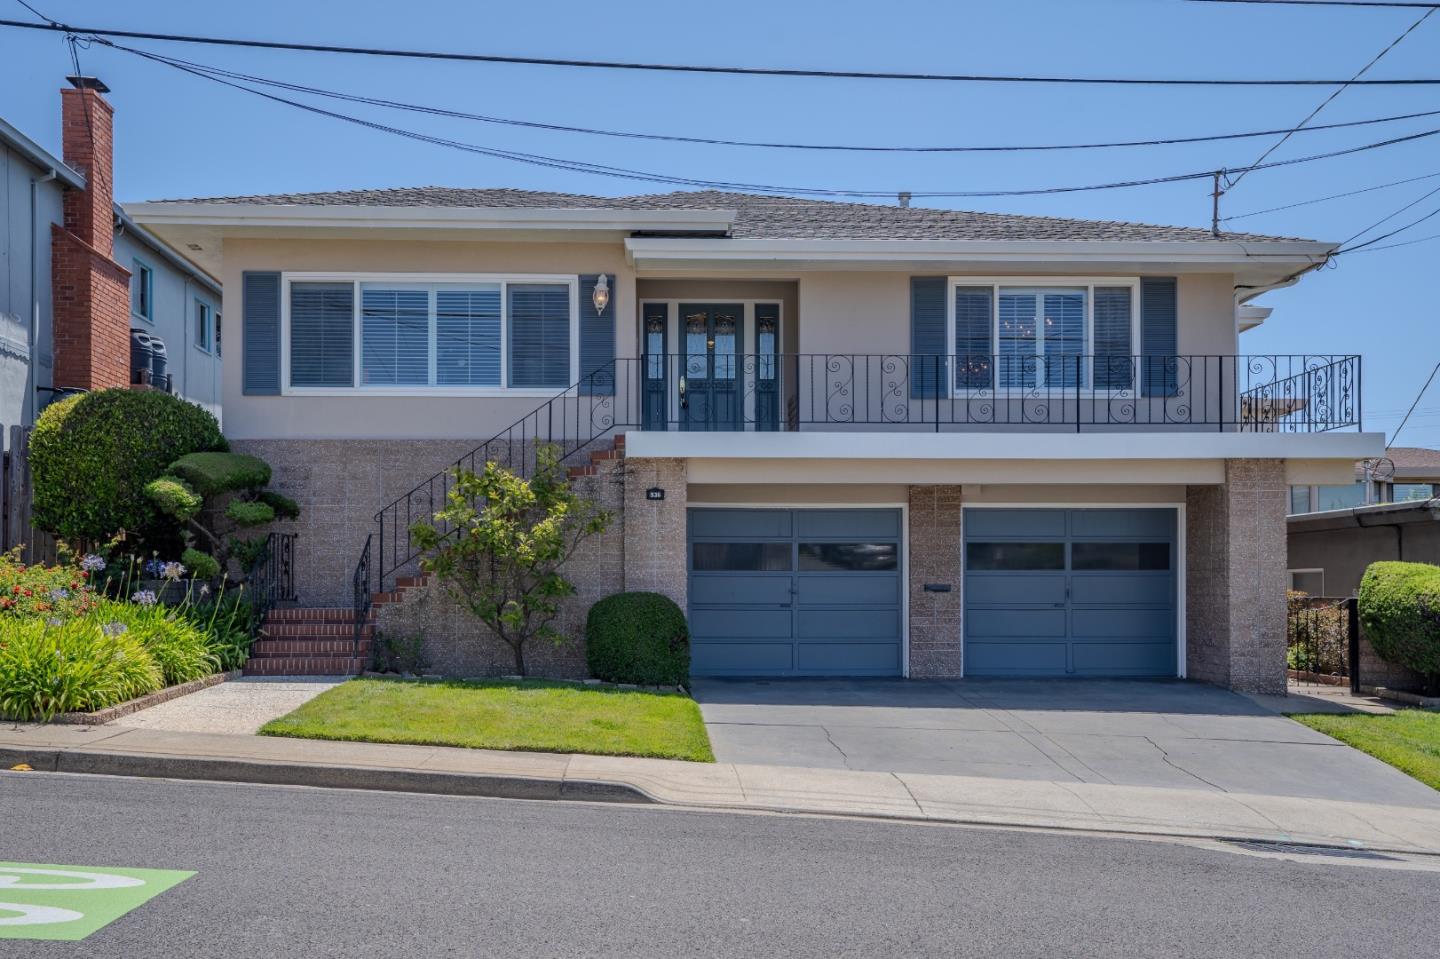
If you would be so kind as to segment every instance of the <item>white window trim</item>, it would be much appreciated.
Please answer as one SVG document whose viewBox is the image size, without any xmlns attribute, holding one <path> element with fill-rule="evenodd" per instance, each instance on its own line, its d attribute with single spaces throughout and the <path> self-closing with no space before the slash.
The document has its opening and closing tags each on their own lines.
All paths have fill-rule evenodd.
<svg viewBox="0 0 1440 959">
<path fill-rule="evenodd" d="M 578 274 L 314 272 L 281 272 L 281 396 L 390 396 L 550 398 L 568 390 L 579 380 L 580 357 L 579 304 L 580 279 Z M 360 384 L 363 313 L 360 308 L 361 284 L 501 284 L 501 386 L 400 386 L 294 387 L 290 385 L 290 319 L 291 285 L 296 282 L 351 283 L 354 297 L 352 316 L 353 384 Z M 564 285 L 569 289 L 570 317 L 570 370 L 566 387 L 514 388 L 508 386 L 509 299 L 507 285 L 511 283 L 524 284 L 534 283 Z M 435 356 L 432 348 L 430 359 L 433 373 Z"/>
<path fill-rule="evenodd" d="M 744 336 L 743 349 L 737 356 L 744 380 L 742 356 L 758 356 L 758 335 L 755 306 L 772 305 L 777 306 L 777 357 L 785 356 L 783 348 L 787 319 L 783 300 L 771 297 L 750 298 L 702 297 L 649 297 L 639 300 L 640 331 L 639 354 L 645 353 L 644 309 L 647 304 L 663 304 L 667 306 L 666 346 L 667 410 L 679 410 L 679 401 L 677 368 L 670 367 L 671 357 L 681 367 L 685 356 L 679 308 L 682 303 L 703 304 L 740 304 L 743 309 Z M 744 414 L 748 423 L 753 423 L 755 412 L 755 376 L 752 372 L 746 385 Z M 776 375 L 783 395 L 785 385 L 783 361 Z M 779 431 L 787 430 L 783 406 L 780 411 Z M 639 383 L 643 386 L 645 369 L 641 366 Z"/>
<path fill-rule="evenodd" d="M 1047 287 L 1084 289 L 1086 294 L 1083 355 L 1093 355 L 1094 287 L 1126 287 L 1131 291 L 1131 358 L 1140 356 L 1140 278 L 1136 276 L 1103 277 L 1050 275 L 1046 276 L 951 276 L 947 278 L 945 313 L 947 358 L 954 357 L 957 351 L 955 331 L 955 290 L 960 287 L 988 287 L 992 288 L 991 311 L 991 355 L 999 355 L 999 292 L 1001 288 L 1026 288 Z M 1050 393 L 1084 397 L 1115 396 L 1124 393 L 1134 393 L 1139 383 L 1133 384 L 1130 390 L 1099 390 L 1089 387 L 1078 390 L 1072 387 L 1000 387 L 996 385 L 988 389 L 952 388 L 952 395 L 961 398 L 978 396 L 1021 397 L 1033 394 L 1037 390 Z"/>
</svg>

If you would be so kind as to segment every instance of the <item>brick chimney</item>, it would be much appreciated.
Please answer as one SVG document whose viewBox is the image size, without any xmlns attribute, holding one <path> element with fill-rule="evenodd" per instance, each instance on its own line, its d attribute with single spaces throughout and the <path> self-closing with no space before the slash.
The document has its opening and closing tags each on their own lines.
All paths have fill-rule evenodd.
<svg viewBox="0 0 1440 959">
<path fill-rule="evenodd" d="M 66 77 L 72 88 L 62 90 L 62 144 L 64 161 L 86 177 L 85 190 L 67 189 L 64 198 L 64 226 L 52 225 L 52 269 L 54 329 L 54 382 L 57 387 L 75 387 L 91 390 L 130 384 L 129 321 L 129 271 L 114 261 L 113 167 L 112 162 L 113 107 L 102 97 L 109 89 L 96 77 Z"/>
</svg>

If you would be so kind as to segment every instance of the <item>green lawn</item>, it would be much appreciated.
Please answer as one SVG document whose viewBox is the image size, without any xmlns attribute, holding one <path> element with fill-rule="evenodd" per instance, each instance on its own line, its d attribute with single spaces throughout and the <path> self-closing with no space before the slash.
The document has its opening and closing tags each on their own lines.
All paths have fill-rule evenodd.
<svg viewBox="0 0 1440 959">
<path fill-rule="evenodd" d="M 697 704 L 683 694 L 604 688 L 542 680 L 461 682 L 363 678 L 352 680 L 319 695 L 292 712 L 263 726 L 259 734 L 303 738 L 665 758 L 709 762 L 715 761 Z"/>
<path fill-rule="evenodd" d="M 1440 789 L 1440 713 L 1408 708 L 1390 715 L 1352 714 L 1296 714 L 1291 718 L 1363 751 L 1395 767 L 1434 788 Z"/>
</svg>

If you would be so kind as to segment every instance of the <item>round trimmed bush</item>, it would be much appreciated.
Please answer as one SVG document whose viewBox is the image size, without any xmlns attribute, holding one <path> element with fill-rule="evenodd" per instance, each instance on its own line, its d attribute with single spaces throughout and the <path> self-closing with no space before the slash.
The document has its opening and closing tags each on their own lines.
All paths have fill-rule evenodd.
<svg viewBox="0 0 1440 959">
<path fill-rule="evenodd" d="M 1359 613 L 1364 633 L 1382 659 L 1424 674 L 1432 687 L 1440 680 L 1440 566 L 1422 563 L 1386 561 L 1371 564 L 1365 572 L 1359 591 Z"/>
<path fill-rule="evenodd" d="M 107 388 L 50 404 L 41 414 L 31 435 L 30 454 L 34 486 L 34 522 L 64 539 L 102 543 L 121 530 L 140 533 L 155 526 L 159 518 L 154 505 L 144 491 L 147 484 L 165 474 L 171 463 L 191 452 L 227 449 L 215 416 L 198 406 L 165 393 Z"/>
<path fill-rule="evenodd" d="M 612 595 L 597 602 L 590 608 L 586 625 L 586 647 L 587 665 L 592 676 L 608 682 L 659 685 L 681 684 L 688 680 L 690 661 L 688 629 L 684 613 L 671 599 L 653 592 L 631 592 Z"/>
</svg>

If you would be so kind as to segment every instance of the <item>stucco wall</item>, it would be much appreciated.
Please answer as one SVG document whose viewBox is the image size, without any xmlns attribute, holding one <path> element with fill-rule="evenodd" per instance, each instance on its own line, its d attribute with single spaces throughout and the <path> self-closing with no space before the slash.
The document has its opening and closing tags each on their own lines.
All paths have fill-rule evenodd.
<svg viewBox="0 0 1440 959">
<path fill-rule="evenodd" d="M 1399 560 L 1440 565 L 1440 522 L 1431 521 L 1390 526 L 1309 531 L 1291 528 L 1288 538 L 1288 569 L 1323 569 L 1325 573 L 1325 596 L 1351 596 L 1357 591 L 1365 570 L 1373 562 Z M 1375 522 L 1381 517 L 1371 516 L 1368 521 Z"/>
<path fill-rule="evenodd" d="M 36 215 L 32 222 L 30 210 L 30 179 L 45 174 L 7 146 L 0 146 L 0 265 L 0 380 L 0 425 L 7 427 L 28 421 L 36 408 L 34 387 L 51 385 L 53 363 L 52 332 L 51 223 L 63 223 L 63 187 L 57 180 L 36 185 Z M 33 345 L 28 342 L 38 300 L 39 334 Z M 35 381 L 27 383 L 28 358 L 33 353 Z M 33 273 L 36 281 L 32 289 L 32 235 L 34 256 Z M 0 449 L 8 443 L 8 428 L 5 437 L 0 439 Z M 39 394 L 41 405 L 48 395 Z"/>
<path fill-rule="evenodd" d="M 635 282 L 619 242 L 589 243 L 488 242 L 226 239 L 224 315 L 229 318 L 231 344 L 239 343 L 242 275 L 246 271 L 421 273 L 528 273 L 573 274 L 606 272 L 616 276 L 608 315 L 618 318 L 616 328 L 616 356 L 636 355 Z M 234 438 L 427 438 L 490 437 L 544 403 L 544 399 L 531 396 L 496 398 L 454 397 L 392 397 L 357 394 L 331 397 L 297 396 L 242 396 L 242 349 L 225 350 L 223 379 L 226 434 Z"/>
</svg>

